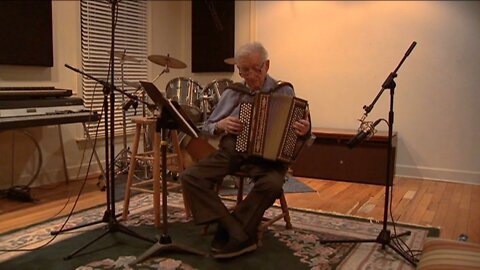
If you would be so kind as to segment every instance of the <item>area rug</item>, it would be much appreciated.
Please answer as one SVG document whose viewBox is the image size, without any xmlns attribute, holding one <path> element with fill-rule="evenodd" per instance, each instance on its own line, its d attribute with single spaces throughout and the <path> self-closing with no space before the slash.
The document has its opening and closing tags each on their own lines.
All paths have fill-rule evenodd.
<svg viewBox="0 0 480 270">
<path fill-rule="evenodd" d="M 291 175 L 287 174 L 285 183 L 283 189 L 285 193 L 296 193 L 315 192 L 315 190 L 300 181 Z M 226 196 L 237 195 L 238 191 L 237 187 L 238 185 L 238 177 L 230 176 L 226 176 L 219 191 L 219 195 Z M 123 200 L 124 196 L 127 175 L 123 174 L 116 175 L 115 184 L 115 196 L 116 200 Z M 253 183 L 247 179 L 244 185 L 244 194 L 246 194 L 250 191 L 253 186 Z M 135 194 L 139 192 L 133 191 L 131 192 Z"/>
<path fill-rule="evenodd" d="M 349 238 L 356 239 L 375 238 L 382 229 L 382 225 L 364 220 L 302 210 L 289 210 L 294 228 L 288 231 L 280 221 L 271 227 L 264 237 L 263 245 L 254 252 L 229 260 L 216 260 L 208 256 L 209 246 L 214 228 L 206 235 L 202 233 L 202 228 L 193 225 L 192 221 L 186 219 L 181 194 L 171 192 L 168 197 L 168 225 L 165 230 L 157 230 L 153 225 L 152 195 L 148 194 L 139 194 L 132 197 L 129 219 L 117 223 L 153 241 L 148 242 L 116 230 L 107 221 L 62 233 L 49 244 L 37 250 L 27 252 L 22 250 L 35 248 L 52 239 L 51 231 L 60 230 L 66 219 L 61 218 L 5 234 L 0 236 L 0 269 L 183 269 L 335 269 L 413 269 L 413 267 L 389 248 L 382 249 L 381 244 L 371 243 L 355 244 L 351 243 L 333 244 L 320 244 L 320 240 Z M 140 263 L 130 267 L 131 263 L 153 246 L 158 236 L 166 231 L 166 235 L 172 240 L 172 247 L 185 246 L 208 255 L 200 256 L 173 249 L 161 250 Z M 413 250 L 420 250 L 428 234 L 439 233 L 433 229 L 414 226 L 396 225 L 396 233 L 408 231 L 412 233 L 402 239 Z M 70 218 L 63 229 L 79 226 L 94 221 L 101 221 L 105 213 L 105 207 L 98 207 L 77 213 Z M 68 260 L 63 259 L 79 248 L 83 247 L 90 242 L 91 244 Z M 281 210 L 273 206 L 265 213 L 272 216 Z M 121 201 L 116 208 L 121 212 Z M 228 205 L 234 202 L 226 201 Z M 93 240 L 103 234 L 98 240 Z M 20 250 L 14 252 L 6 250 Z"/>
</svg>

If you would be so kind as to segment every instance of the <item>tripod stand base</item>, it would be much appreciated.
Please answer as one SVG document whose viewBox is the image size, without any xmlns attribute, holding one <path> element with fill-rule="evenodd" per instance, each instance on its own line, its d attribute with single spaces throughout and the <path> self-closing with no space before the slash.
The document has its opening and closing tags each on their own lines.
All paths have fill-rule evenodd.
<svg viewBox="0 0 480 270">
<path fill-rule="evenodd" d="M 70 259 L 78 253 L 110 233 L 122 232 L 123 233 L 142 240 L 153 243 L 153 242 L 155 242 L 150 239 L 140 235 L 124 226 L 115 221 L 114 222 L 110 222 L 110 223 L 107 230 L 100 235 L 89 242 L 83 246 L 74 251 L 70 254 L 68 256 L 64 257 L 64 260 L 68 260 Z"/>
<path fill-rule="evenodd" d="M 160 240 L 151 247 L 137 258 L 137 259 L 128 265 L 132 266 L 141 262 L 142 262 L 151 256 L 157 253 L 164 251 L 179 251 L 201 256 L 206 256 L 206 254 L 195 249 L 181 245 L 172 243 L 170 237 L 166 235 L 162 235 Z"/>
<path fill-rule="evenodd" d="M 95 221 L 77 226 L 65 229 L 62 229 L 57 231 L 53 231 L 49 234 L 53 235 L 57 235 L 61 233 L 71 231 L 77 229 L 86 227 L 91 226 L 97 224 L 104 223 L 108 222 L 108 221 L 110 217 L 110 210 L 109 212 L 108 210 L 104 212 L 104 215 L 101 220 Z M 117 218 L 121 216 L 121 214 L 117 214 L 115 217 Z"/>
<path fill-rule="evenodd" d="M 418 260 L 412 256 L 407 254 L 403 251 L 399 249 L 395 246 L 391 244 L 391 240 L 394 239 L 399 238 L 403 236 L 411 235 L 411 232 L 409 231 L 396 235 L 391 235 L 389 230 L 382 230 L 379 234 L 376 239 L 353 239 L 331 240 L 321 240 L 320 242 L 321 244 L 336 243 L 377 243 L 382 244 L 382 249 L 385 249 L 385 245 L 389 247 L 402 257 L 408 262 L 415 267 Z"/>
</svg>

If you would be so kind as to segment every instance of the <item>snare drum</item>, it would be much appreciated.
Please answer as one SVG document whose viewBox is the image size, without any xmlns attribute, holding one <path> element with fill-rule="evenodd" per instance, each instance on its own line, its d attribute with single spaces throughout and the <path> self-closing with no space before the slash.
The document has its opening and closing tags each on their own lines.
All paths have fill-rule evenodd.
<svg viewBox="0 0 480 270">
<path fill-rule="evenodd" d="M 178 77 L 169 81 L 166 86 L 166 96 L 167 98 L 178 102 L 187 114 L 191 118 L 192 122 L 197 123 L 201 122 L 203 116 L 200 108 L 201 104 L 200 98 L 202 94 L 202 89 L 199 83 L 189 78 L 182 77 Z"/>
<path fill-rule="evenodd" d="M 209 114 L 214 110 L 220 99 L 220 96 L 229 85 L 233 84 L 233 81 L 229 79 L 221 79 L 217 80 L 214 80 L 207 85 L 203 90 L 203 97 L 207 97 L 208 103 L 201 104 L 203 105 L 203 110 L 207 112 L 207 114 Z"/>
</svg>

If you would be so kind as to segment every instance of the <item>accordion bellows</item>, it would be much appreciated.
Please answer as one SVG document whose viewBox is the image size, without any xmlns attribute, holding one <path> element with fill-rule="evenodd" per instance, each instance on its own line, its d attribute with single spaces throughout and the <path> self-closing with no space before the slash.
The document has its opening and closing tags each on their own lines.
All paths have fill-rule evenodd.
<svg viewBox="0 0 480 270">
<path fill-rule="evenodd" d="M 298 138 L 294 131 L 292 124 L 296 121 L 305 117 L 306 110 L 308 105 L 307 101 L 296 97 L 283 95 L 277 95 L 266 93 L 257 93 L 254 99 L 254 103 L 244 103 L 240 104 L 240 112 L 239 119 L 244 124 L 244 128 L 241 133 L 237 136 L 235 148 L 237 152 L 243 153 L 247 153 L 251 155 L 261 157 L 268 160 L 280 161 L 289 163 L 295 161 L 298 144 L 302 143 Z"/>
</svg>

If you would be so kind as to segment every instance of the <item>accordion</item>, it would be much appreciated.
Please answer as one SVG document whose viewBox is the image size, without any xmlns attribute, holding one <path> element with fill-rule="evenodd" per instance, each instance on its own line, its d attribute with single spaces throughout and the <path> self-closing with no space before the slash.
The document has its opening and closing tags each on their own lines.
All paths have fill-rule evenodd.
<svg viewBox="0 0 480 270">
<path fill-rule="evenodd" d="M 299 140 L 293 129 L 292 124 L 296 121 L 304 118 L 307 110 L 308 103 L 307 101 L 296 97 L 283 95 L 274 95 L 267 93 L 256 93 L 253 103 L 241 103 L 239 119 L 245 127 L 236 139 L 235 150 L 241 153 L 247 153 L 253 156 L 257 156 L 269 160 L 280 161 L 290 163 L 294 161 L 298 152 L 299 151 L 295 151 L 303 145 L 303 141 Z"/>
</svg>

